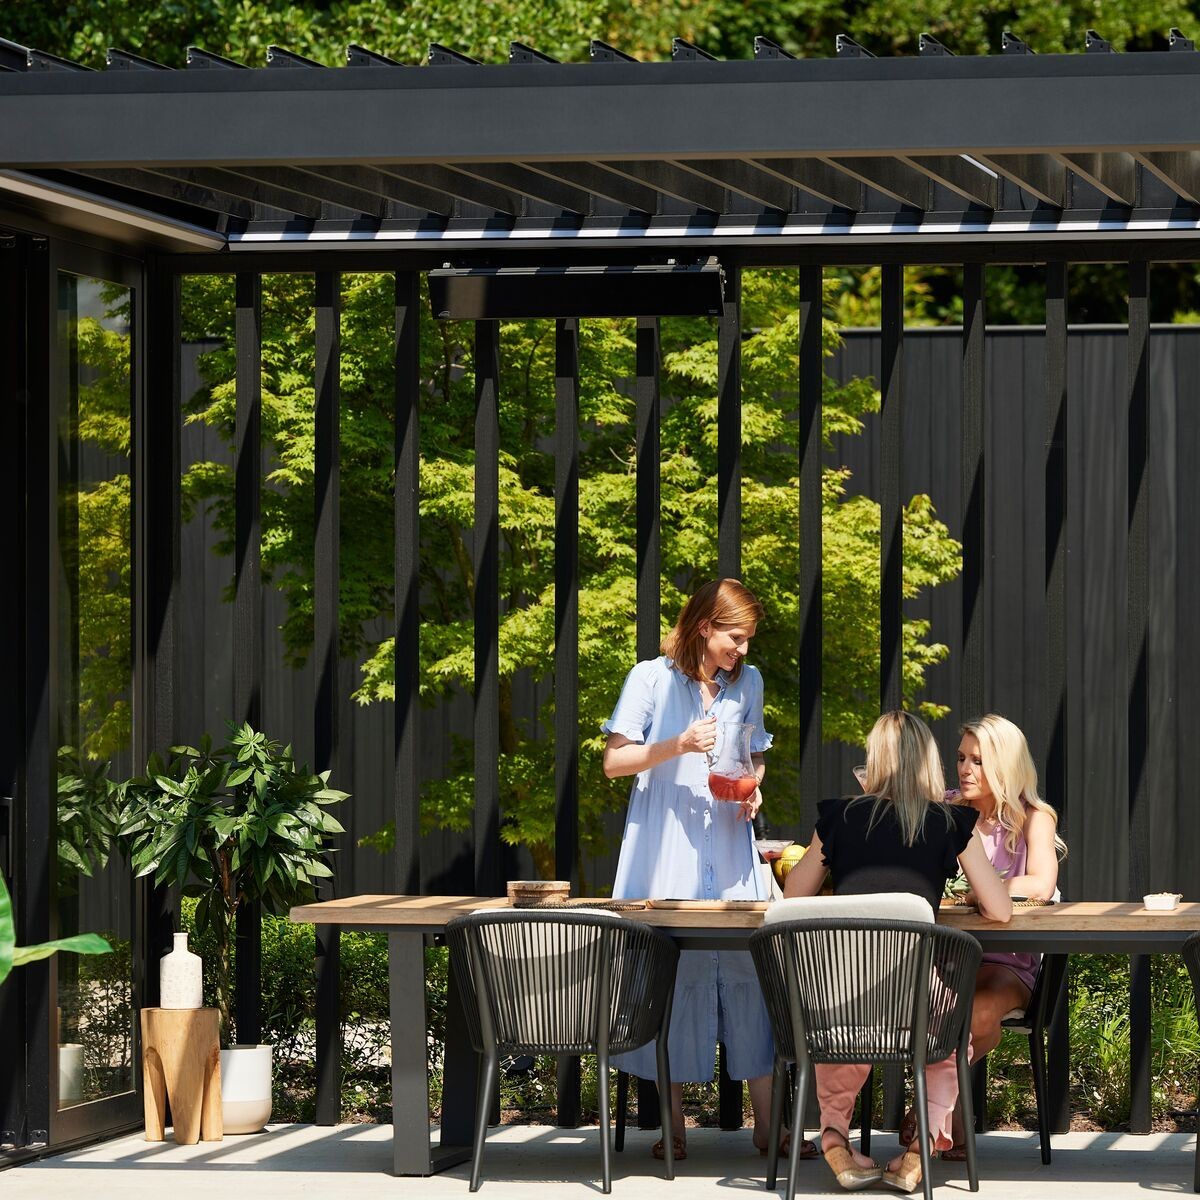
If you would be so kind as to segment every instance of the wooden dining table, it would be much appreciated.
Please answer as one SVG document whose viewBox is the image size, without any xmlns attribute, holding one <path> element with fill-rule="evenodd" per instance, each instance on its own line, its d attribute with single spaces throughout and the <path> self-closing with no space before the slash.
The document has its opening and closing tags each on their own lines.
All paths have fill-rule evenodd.
<svg viewBox="0 0 1200 1200">
<path fill-rule="evenodd" d="M 504 898 L 467 896 L 360 895 L 294 907 L 291 921 L 325 926 L 330 937 L 348 929 L 388 933 L 393 1113 L 393 1170 L 396 1175 L 429 1175 L 469 1158 L 475 1112 L 475 1057 L 456 994 L 458 985 L 451 974 L 442 1073 L 441 1142 L 431 1143 L 424 948 L 438 939 L 451 919 L 481 909 L 510 907 Z M 937 915 L 937 922 L 975 935 L 985 950 L 1063 954 L 1092 953 L 1142 955 L 1177 953 L 1188 936 L 1200 929 L 1200 903 L 1182 903 L 1173 911 L 1149 911 L 1137 903 L 1088 901 L 1015 909 L 1010 923 L 989 921 L 974 910 L 944 906 Z M 763 921 L 762 909 L 689 907 L 621 909 L 621 915 L 663 929 L 685 950 L 740 949 Z M 336 1072 L 323 1071 L 318 1059 L 318 1079 L 336 1079 Z"/>
</svg>

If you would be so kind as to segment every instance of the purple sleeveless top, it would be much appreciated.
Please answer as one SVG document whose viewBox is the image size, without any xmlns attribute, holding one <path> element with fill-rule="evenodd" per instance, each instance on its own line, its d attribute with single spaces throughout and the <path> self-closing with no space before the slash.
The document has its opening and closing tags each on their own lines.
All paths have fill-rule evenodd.
<svg viewBox="0 0 1200 1200">
<path fill-rule="evenodd" d="M 977 826 L 987 856 L 998 873 L 1006 880 L 1024 875 L 1026 871 L 1027 846 L 1023 834 L 1018 835 L 1014 850 L 1010 851 L 1006 843 L 1006 830 L 997 822 L 989 832 L 985 832 Z M 1001 966 L 1011 971 L 1032 991 L 1040 962 L 1040 955 L 1027 953 L 986 952 L 982 957 L 982 962 Z"/>
</svg>

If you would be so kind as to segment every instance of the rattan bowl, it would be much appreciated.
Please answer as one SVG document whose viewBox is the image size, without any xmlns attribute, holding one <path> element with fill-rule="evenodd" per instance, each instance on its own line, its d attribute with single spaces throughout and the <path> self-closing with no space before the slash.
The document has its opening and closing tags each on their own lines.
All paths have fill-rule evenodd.
<svg viewBox="0 0 1200 1200">
<path fill-rule="evenodd" d="M 570 898 L 570 881 L 507 881 L 507 896 L 511 906 L 517 908 L 565 902 Z"/>
</svg>

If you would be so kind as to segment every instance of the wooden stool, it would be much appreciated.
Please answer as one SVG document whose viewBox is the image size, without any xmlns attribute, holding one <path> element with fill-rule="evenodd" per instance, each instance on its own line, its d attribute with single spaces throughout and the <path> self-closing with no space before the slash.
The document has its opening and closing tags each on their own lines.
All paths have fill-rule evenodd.
<svg viewBox="0 0 1200 1200">
<path fill-rule="evenodd" d="M 166 1100 L 169 1096 L 175 1141 L 179 1144 L 193 1145 L 200 1141 L 223 1141 L 218 1010 L 211 1008 L 184 1010 L 145 1008 L 140 1012 L 143 1062 L 145 1133 L 146 1141 L 165 1141 Z"/>
</svg>

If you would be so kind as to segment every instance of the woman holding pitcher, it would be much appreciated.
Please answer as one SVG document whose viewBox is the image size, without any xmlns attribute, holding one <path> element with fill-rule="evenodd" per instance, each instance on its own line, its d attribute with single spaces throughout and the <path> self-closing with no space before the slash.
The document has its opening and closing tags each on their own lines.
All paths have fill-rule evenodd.
<svg viewBox="0 0 1200 1200">
<path fill-rule="evenodd" d="M 660 657 L 638 663 L 629 673 L 612 716 L 602 725 L 607 738 L 602 765 L 608 778 L 635 775 L 613 890 L 614 898 L 766 899 L 751 823 L 762 802 L 758 786 L 765 772 L 763 755 L 773 740 L 763 727 L 763 685 L 760 673 L 744 661 L 764 610 L 753 594 L 737 580 L 723 579 L 702 585 L 684 606 L 675 625 L 662 643 Z M 748 952 L 687 951 L 680 955 L 669 1037 L 675 1158 L 687 1157 L 681 1098 L 682 1082 L 712 1080 L 716 1042 L 724 1042 L 730 1076 L 747 1079 L 754 1116 L 754 1145 L 766 1153 L 773 1047 L 767 1012 Z M 715 798 L 709 784 L 710 758 L 727 723 L 749 725 L 753 772 L 727 800 Z M 619 1068 L 644 1078 L 656 1077 L 652 1045 L 613 1060 Z M 657 1158 L 664 1154 L 661 1141 L 653 1149 Z"/>
</svg>

